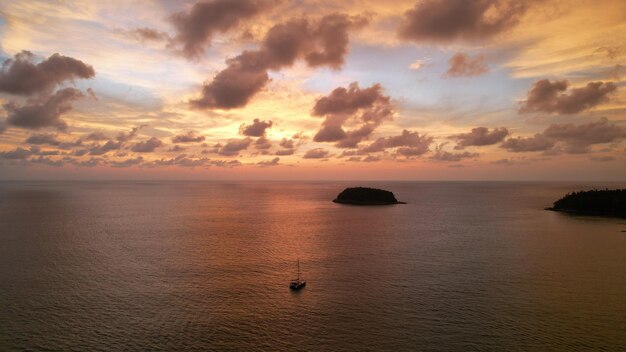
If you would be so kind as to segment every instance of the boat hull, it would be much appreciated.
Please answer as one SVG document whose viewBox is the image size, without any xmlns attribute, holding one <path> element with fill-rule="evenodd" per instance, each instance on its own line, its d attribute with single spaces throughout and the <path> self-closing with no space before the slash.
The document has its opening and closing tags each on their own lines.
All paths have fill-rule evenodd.
<svg viewBox="0 0 626 352">
<path fill-rule="evenodd" d="M 306 282 L 292 282 L 289 287 L 290 289 L 294 290 L 298 290 L 306 286 Z"/>
</svg>

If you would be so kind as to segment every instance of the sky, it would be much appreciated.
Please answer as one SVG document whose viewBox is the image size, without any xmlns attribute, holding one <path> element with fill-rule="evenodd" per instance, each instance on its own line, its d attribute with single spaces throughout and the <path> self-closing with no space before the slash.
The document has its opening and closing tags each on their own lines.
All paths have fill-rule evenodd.
<svg viewBox="0 0 626 352">
<path fill-rule="evenodd" d="M 555 180 L 626 181 L 626 2 L 613 0 L 421 0 L 395 1 L 357 0 L 335 1 L 322 0 L 92 1 L 0 1 L 0 160 L 0 180 L 53 179 L 439 180 Z"/>
</svg>

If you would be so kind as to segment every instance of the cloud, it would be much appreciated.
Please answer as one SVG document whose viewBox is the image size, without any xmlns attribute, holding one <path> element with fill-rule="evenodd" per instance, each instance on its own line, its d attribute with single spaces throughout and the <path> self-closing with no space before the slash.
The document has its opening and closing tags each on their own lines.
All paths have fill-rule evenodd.
<svg viewBox="0 0 626 352">
<path fill-rule="evenodd" d="M 174 145 L 174 146 L 168 149 L 167 151 L 170 152 L 182 152 L 186 150 L 187 148 L 179 146 L 180 145 Z"/>
<path fill-rule="evenodd" d="M 51 158 L 43 156 L 39 156 L 38 158 L 31 158 L 29 161 L 32 163 L 37 163 L 56 167 L 60 167 L 64 165 L 64 162 L 61 160 L 55 160 Z"/>
<path fill-rule="evenodd" d="M 421 135 L 416 132 L 412 132 L 408 130 L 403 130 L 401 134 L 397 136 L 381 137 L 368 145 L 359 149 L 358 154 L 363 154 L 380 152 L 390 148 L 405 147 L 411 148 L 403 150 L 405 154 L 420 155 L 428 152 L 430 146 L 433 141 L 433 138 L 426 135 Z"/>
<path fill-rule="evenodd" d="M 259 137 L 264 136 L 268 128 L 272 127 L 273 123 L 272 121 L 260 121 L 258 118 L 253 120 L 253 124 L 249 125 L 242 124 L 239 129 L 240 133 L 246 136 L 255 137 Z"/>
<path fill-rule="evenodd" d="M 210 45 L 213 37 L 216 33 L 224 33 L 237 27 L 242 22 L 251 18 L 274 5 L 274 1 L 248 0 L 213 0 L 211 1 L 201 1 L 193 5 L 188 13 L 184 12 L 177 13 L 171 16 L 171 21 L 175 27 L 177 34 L 173 37 L 173 42 L 183 46 L 180 50 L 182 55 L 191 59 L 201 56 Z"/>
<path fill-rule="evenodd" d="M 94 167 L 103 163 L 103 159 L 99 158 L 95 158 L 93 157 L 89 159 L 81 161 L 73 161 L 72 163 L 77 166 L 90 167 Z"/>
<path fill-rule="evenodd" d="M 174 165 L 178 166 L 195 168 L 196 167 L 205 166 L 210 163 L 210 159 L 206 158 L 200 158 L 196 159 L 190 158 L 185 154 L 181 154 L 174 158 L 168 159 L 162 159 L 151 162 L 148 166 L 170 166 Z"/>
<path fill-rule="evenodd" d="M 230 168 L 240 166 L 243 164 L 238 160 L 210 160 L 210 164 L 217 167 L 225 167 Z"/>
<path fill-rule="evenodd" d="M 527 94 L 527 100 L 522 102 L 519 111 L 521 113 L 527 113 L 534 112 L 543 113 L 574 114 L 591 109 L 598 105 L 609 101 L 609 95 L 617 90 L 616 85 L 611 82 L 590 82 L 584 87 L 571 89 L 568 94 L 566 91 L 569 85 L 567 80 L 556 81 L 552 82 L 547 79 L 543 79 L 534 83 L 533 87 Z"/>
<path fill-rule="evenodd" d="M 231 109 L 245 106 L 256 93 L 263 89 L 269 80 L 268 70 L 276 70 L 293 65 L 297 59 L 304 59 L 310 67 L 324 66 L 337 69 L 343 65 L 348 45 L 348 29 L 362 27 L 366 21 L 360 17 L 352 17 L 342 14 L 331 14 L 323 17 L 318 22 L 310 22 L 306 19 L 296 19 L 273 26 L 267 33 L 259 49 L 254 51 L 245 51 L 236 57 L 226 60 L 227 68 L 217 74 L 210 83 L 204 85 L 202 90 L 201 97 L 190 101 L 191 107 L 199 109 L 215 108 L 222 109 Z"/>
<path fill-rule="evenodd" d="M 110 140 L 105 143 L 106 144 L 101 145 L 97 144 L 98 145 L 95 145 L 89 149 L 89 154 L 92 155 L 102 155 L 108 153 L 109 151 L 118 150 L 122 148 L 123 144 L 123 142 L 115 142 Z"/>
<path fill-rule="evenodd" d="M 275 152 L 275 155 L 282 156 L 292 155 L 295 153 L 295 149 L 280 149 Z"/>
<path fill-rule="evenodd" d="M 398 148 L 396 151 L 398 155 L 401 155 L 406 157 L 419 156 L 420 156 L 428 152 L 428 148 L 427 148 L 423 146 L 419 146 L 417 147 L 406 147 Z"/>
<path fill-rule="evenodd" d="M 598 121 L 576 125 L 571 123 L 563 124 L 552 124 L 546 128 L 543 132 L 529 138 L 510 138 L 501 144 L 501 147 L 513 152 L 544 151 L 548 151 L 554 148 L 557 143 L 564 145 L 564 152 L 572 154 L 581 154 L 590 152 L 593 145 L 617 142 L 626 138 L 626 128 L 614 123 L 610 123 L 607 118 L 602 118 Z"/>
<path fill-rule="evenodd" d="M 7 128 L 7 124 L 6 121 L 4 121 L 0 120 L 0 134 L 4 133 L 5 132 Z"/>
<path fill-rule="evenodd" d="M 425 66 L 428 59 L 418 59 L 409 65 L 409 69 L 414 70 L 418 70 L 424 67 Z"/>
<path fill-rule="evenodd" d="M 404 17 L 399 27 L 398 34 L 401 39 L 422 43 L 449 43 L 457 40 L 473 42 L 485 40 L 510 29 L 519 23 L 520 18 L 527 10 L 529 1 L 521 0 L 424 0 L 419 2 L 411 9 L 404 13 Z"/>
<path fill-rule="evenodd" d="M 129 158 L 125 160 L 121 161 L 114 161 L 110 162 L 110 166 L 120 168 L 128 167 L 141 164 L 144 160 L 142 156 L 139 156 L 135 158 Z"/>
<path fill-rule="evenodd" d="M 258 162 L 257 165 L 260 166 L 264 167 L 273 166 L 279 165 L 280 158 L 278 157 L 276 157 L 270 160 L 266 160 Z"/>
<path fill-rule="evenodd" d="M 108 138 L 104 133 L 100 131 L 95 131 L 97 132 L 92 132 L 90 133 L 86 136 L 82 138 L 83 140 L 90 141 L 97 141 L 108 140 Z"/>
<path fill-rule="evenodd" d="M 53 146 L 59 146 L 62 142 L 57 139 L 55 134 L 49 134 L 44 133 L 40 134 L 33 134 L 28 137 L 25 141 L 26 143 L 31 144 L 39 145 L 46 144 Z"/>
<path fill-rule="evenodd" d="M 555 146 L 555 142 L 541 134 L 537 133 L 533 137 L 523 138 L 522 137 L 510 138 L 505 141 L 501 144 L 501 147 L 509 151 L 514 152 L 528 152 L 543 151 L 547 151 L 551 149 Z"/>
<path fill-rule="evenodd" d="M 446 143 L 437 146 L 434 152 L 429 159 L 440 161 L 449 162 L 456 162 L 460 161 L 464 159 L 474 158 L 480 155 L 478 153 L 464 152 L 458 153 L 454 153 L 442 150 Z"/>
<path fill-rule="evenodd" d="M 306 159 L 319 159 L 326 158 L 329 154 L 329 152 L 321 148 L 317 148 L 309 150 L 304 154 L 303 158 Z"/>
<path fill-rule="evenodd" d="M 314 137 L 315 142 L 336 142 L 335 146 L 342 148 L 355 148 L 362 140 L 367 139 L 378 126 L 384 121 L 392 118 L 394 111 L 389 98 L 383 94 L 382 88 L 378 83 L 362 90 L 355 81 L 349 85 L 348 89 L 341 87 L 335 89 L 328 95 L 317 100 L 313 108 L 312 115 L 325 117 L 319 130 Z M 360 127 L 348 131 L 344 130 L 344 124 L 356 124 Z"/>
<path fill-rule="evenodd" d="M 608 156 L 604 155 L 605 156 L 594 156 L 590 157 L 590 160 L 598 162 L 608 162 L 613 161 L 616 159 L 612 156 Z"/>
<path fill-rule="evenodd" d="M 145 125 L 142 125 L 134 127 L 128 132 L 119 132 L 117 136 L 116 135 L 116 140 L 120 141 L 121 142 L 127 142 L 133 139 L 141 128 L 147 126 Z"/>
<path fill-rule="evenodd" d="M 293 149 L 295 145 L 295 141 L 294 143 L 293 139 L 288 139 L 284 138 L 279 142 L 279 146 L 285 148 Z"/>
<path fill-rule="evenodd" d="M 43 103 L 31 102 L 30 105 L 17 106 L 13 101 L 3 105 L 8 114 L 7 122 L 14 126 L 32 129 L 37 129 L 47 127 L 54 127 L 60 130 L 67 130 L 67 123 L 61 119 L 61 115 L 72 109 L 71 102 L 84 96 L 79 90 L 72 88 L 65 88 L 58 91 L 49 97 Z"/>
<path fill-rule="evenodd" d="M 188 143 L 201 142 L 205 140 L 205 137 L 201 135 L 197 135 L 192 131 L 188 131 L 187 133 L 178 135 L 172 138 L 172 142 L 175 143 Z"/>
<path fill-rule="evenodd" d="M 5 60 L 0 75 L 0 92 L 8 93 L 18 95 L 31 95 L 35 93 L 49 93 L 59 84 L 65 81 L 80 78 L 86 79 L 94 77 L 95 73 L 93 67 L 71 57 L 63 56 L 57 53 L 37 64 L 33 62 L 35 57 L 30 51 L 23 51 L 15 55 L 13 59 Z"/>
<path fill-rule="evenodd" d="M 218 144 L 214 147 L 217 154 L 225 156 L 233 156 L 238 155 L 241 151 L 245 150 L 249 147 L 252 142 L 252 139 L 248 137 L 241 139 L 232 139 L 228 141 L 225 145 Z"/>
<path fill-rule="evenodd" d="M 0 152 L 0 157 L 6 159 L 19 160 L 23 160 L 28 158 L 33 154 L 32 149 L 30 150 L 19 147 L 16 147 L 16 149 L 10 151 L 6 151 Z"/>
<path fill-rule="evenodd" d="M 457 53 L 448 60 L 449 67 L 444 76 L 447 77 L 472 77 L 479 76 L 489 71 L 488 70 L 484 55 L 478 55 L 473 58 L 463 53 Z"/>
<path fill-rule="evenodd" d="M 458 134 L 449 138 L 456 141 L 458 145 L 454 149 L 462 149 L 469 146 L 481 146 L 492 145 L 501 142 L 505 137 L 509 135 L 509 131 L 503 127 L 494 129 L 490 131 L 487 127 L 477 127 L 472 129 L 469 133 Z"/>
<path fill-rule="evenodd" d="M 155 29 L 144 27 L 139 27 L 141 28 L 136 28 L 125 32 L 125 34 L 142 42 L 146 42 L 150 41 L 159 42 L 167 41 L 171 40 L 170 36 L 167 33 L 155 30 Z"/>
<path fill-rule="evenodd" d="M 143 141 L 139 142 L 132 146 L 131 150 L 134 152 L 138 152 L 143 153 L 152 152 L 157 148 L 163 145 L 163 142 L 159 139 L 155 137 L 151 137 L 151 138 L 145 141 Z"/>
<path fill-rule="evenodd" d="M 598 144 L 608 143 L 620 140 L 626 137 L 626 128 L 615 124 L 611 124 L 605 117 L 598 121 L 579 125 L 575 125 L 570 123 L 566 124 L 551 124 L 542 134 L 548 138 L 560 141 L 565 142 L 567 147 L 566 152 L 575 154 L 588 152 L 591 145 Z"/>
<path fill-rule="evenodd" d="M 271 148 L 272 146 L 272 144 L 270 140 L 265 137 L 261 137 L 257 139 L 254 144 L 256 149 L 262 150 L 266 150 Z"/>
</svg>

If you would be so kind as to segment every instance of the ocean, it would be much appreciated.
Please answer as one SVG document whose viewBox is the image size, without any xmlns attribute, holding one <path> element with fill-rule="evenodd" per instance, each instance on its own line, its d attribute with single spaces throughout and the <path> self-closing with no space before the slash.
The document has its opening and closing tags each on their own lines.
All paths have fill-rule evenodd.
<svg viewBox="0 0 626 352">
<path fill-rule="evenodd" d="M 626 351 L 626 231 L 626 220 L 572 215 L 542 210 L 569 191 L 597 188 L 626 188 L 626 184 L 541 182 L 124 182 L 40 182 L 0 182 L 0 351 L 431 351 Z M 404 205 L 363 207 L 335 204 L 330 201 L 345 187 L 362 185 L 390 189 Z M 307 287 L 294 293 L 287 286 L 295 275 L 298 258 Z"/>
</svg>

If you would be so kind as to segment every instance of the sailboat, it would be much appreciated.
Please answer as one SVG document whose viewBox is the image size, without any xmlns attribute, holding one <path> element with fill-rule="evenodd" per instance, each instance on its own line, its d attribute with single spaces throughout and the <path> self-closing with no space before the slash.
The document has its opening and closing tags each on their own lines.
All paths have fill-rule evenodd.
<svg viewBox="0 0 626 352">
<path fill-rule="evenodd" d="M 302 280 L 300 277 L 301 272 L 300 271 L 299 259 L 298 257 L 297 264 L 297 277 L 298 278 L 291 280 L 289 287 L 290 289 L 294 290 L 298 290 L 306 286 L 306 281 Z"/>
</svg>

